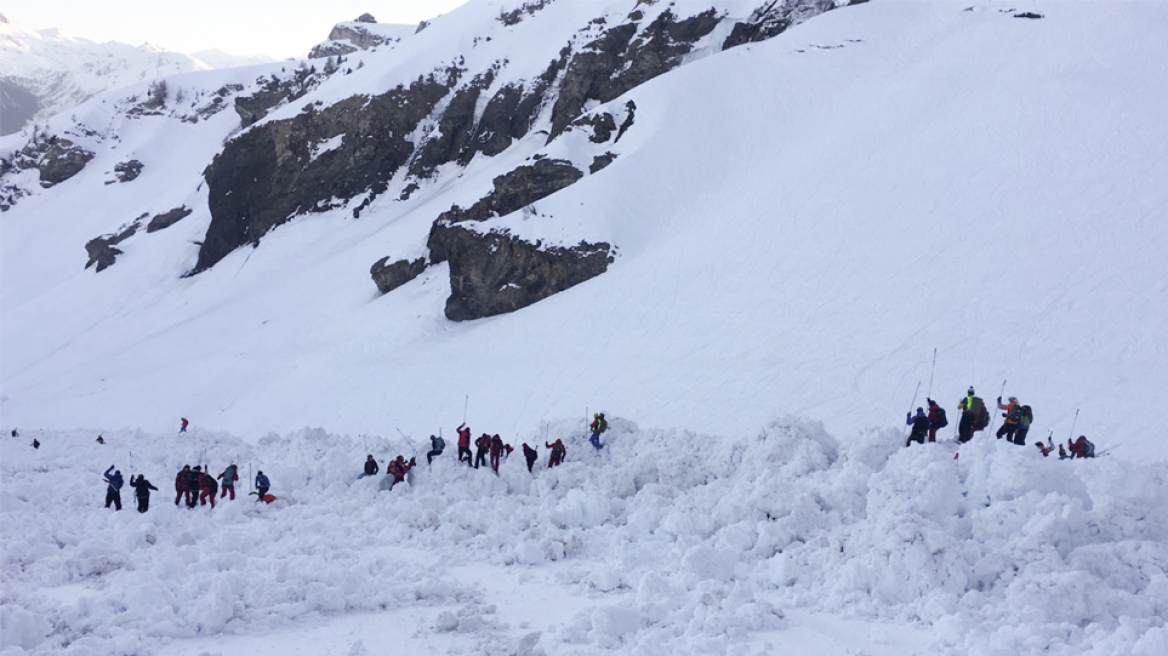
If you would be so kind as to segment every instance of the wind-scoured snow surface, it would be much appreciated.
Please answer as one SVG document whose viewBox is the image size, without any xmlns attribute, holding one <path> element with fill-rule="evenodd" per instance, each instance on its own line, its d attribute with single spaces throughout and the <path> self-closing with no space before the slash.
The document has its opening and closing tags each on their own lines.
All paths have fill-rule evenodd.
<svg viewBox="0 0 1168 656">
<path fill-rule="evenodd" d="M 591 159 L 579 134 L 533 136 L 419 191 L 409 203 L 379 199 L 355 222 L 347 208 L 298 218 L 188 279 L 210 216 L 199 174 L 239 123 L 229 110 L 194 125 L 155 116 L 127 121 L 98 99 L 78 110 L 85 121 L 115 135 L 76 178 L 26 197 L 0 218 L 0 413 L 22 438 L 2 438 L 3 597 L 0 601 L 4 653 L 373 653 L 400 648 L 417 653 L 514 654 L 1162 654 L 1168 651 L 1168 488 L 1161 412 L 1168 360 L 1168 158 L 1168 4 L 1099 2 L 986 3 L 874 2 L 829 12 L 766 42 L 711 54 L 647 83 L 595 112 L 636 103 L 636 120 L 605 169 L 521 212 L 486 223 L 538 239 L 609 241 L 619 256 L 606 274 L 510 315 L 456 324 L 441 315 L 450 284 L 443 265 L 383 297 L 375 294 L 368 267 L 382 257 L 421 257 L 431 221 L 455 202 L 467 206 L 532 153 Z M 539 72 L 562 46 L 554 22 L 592 3 L 555 2 L 513 28 L 492 22 L 493 39 L 474 51 L 471 25 L 499 14 L 497 3 L 471 2 L 385 53 L 353 53 L 365 65 L 265 118 L 295 116 L 304 106 L 413 79 L 458 47 L 470 58 L 503 56 L 508 30 L 542 29 L 535 56 L 511 53 L 511 67 Z M 1036 413 L 1030 439 L 1085 434 L 1110 453 L 1098 460 L 1062 462 L 981 434 L 955 458 L 948 428 L 940 444 L 903 449 L 903 419 L 918 382 L 957 419 L 956 402 L 971 383 L 991 403 L 1002 382 Z M 473 429 L 541 445 L 541 470 L 529 478 L 517 450 L 499 476 L 456 466 L 453 447 L 409 487 L 379 493 L 376 481 L 354 481 L 365 454 L 395 455 L 443 425 L 447 439 L 465 411 Z M 203 458 L 217 474 L 230 458 L 266 471 L 280 500 L 260 508 L 246 500 L 188 512 L 170 504 L 174 472 Z M 195 213 L 164 231 L 127 241 L 116 264 L 99 274 L 84 269 L 87 240 L 184 203 Z M 149 514 L 103 511 L 101 471 L 144 472 L 159 489 Z M 586 408 L 616 417 L 607 450 L 594 455 L 581 434 Z M 114 165 L 133 156 L 146 165 L 137 181 L 105 186 Z M 543 436 L 567 438 L 570 462 L 548 472 Z M 217 72 L 209 90 L 256 73 Z M 173 436 L 180 415 L 192 419 L 192 435 Z"/>
<path fill-rule="evenodd" d="M 617 418 L 597 454 L 569 421 L 548 426 L 548 435 L 568 437 L 568 463 L 549 471 L 540 433 L 522 438 L 539 445 L 542 459 L 529 476 L 518 449 L 496 475 L 457 464 L 452 449 L 390 492 L 379 491 L 382 476 L 356 480 L 366 448 L 382 459 L 411 449 L 402 438 L 342 437 L 314 429 L 252 443 L 218 434 L 107 434 L 104 446 L 85 433 L 27 432 L 44 444 L 37 452 L 7 437 L 3 444 L 3 654 L 287 654 L 373 654 L 392 648 L 413 653 L 486 654 L 763 654 L 1163 654 L 1168 647 L 1168 482 L 1161 467 L 1107 459 L 1062 462 L 994 440 L 978 440 L 954 459 L 950 443 L 900 449 L 896 431 L 873 432 L 841 444 L 815 423 L 784 419 L 737 443 L 684 432 L 646 430 Z M 190 510 L 173 506 L 173 474 L 202 458 L 217 475 L 232 459 L 244 466 L 239 499 Z M 138 515 L 128 492 L 122 513 L 103 510 L 100 471 L 111 464 L 146 475 L 157 486 L 149 513 Z M 262 507 L 246 496 L 248 470 L 268 474 L 278 501 Z"/>
</svg>

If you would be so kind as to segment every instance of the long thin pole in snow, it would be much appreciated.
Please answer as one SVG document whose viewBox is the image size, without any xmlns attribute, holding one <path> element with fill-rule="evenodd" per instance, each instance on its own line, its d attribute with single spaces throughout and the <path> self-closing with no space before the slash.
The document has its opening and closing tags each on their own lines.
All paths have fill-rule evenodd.
<svg viewBox="0 0 1168 656">
<path fill-rule="evenodd" d="M 937 350 L 936 346 L 934 349 L 933 356 L 931 372 L 930 377 L 930 384 L 928 390 L 927 397 L 931 399 L 931 391 L 933 384 L 935 369 L 936 358 Z"/>
<path fill-rule="evenodd" d="M 395 430 L 402 436 L 413 451 L 415 456 L 417 454 L 417 450 L 412 442 L 400 429 L 395 427 Z"/>
<path fill-rule="evenodd" d="M 1069 441 L 1073 439 L 1074 429 L 1077 422 L 1077 418 L 1079 413 L 1079 409 L 1076 409 L 1076 411 L 1072 425 L 1069 437 Z"/>
<path fill-rule="evenodd" d="M 1007 380 L 1005 378 L 1003 381 L 1002 387 L 997 398 L 998 402 L 995 406 L 995 412 L 991 414 L 991 421 L 988 429 L 991 434 L 993 432 L 993 428 L 996 423 L 997 411 L 997 405 L 1000 404 L 1000 400 L 1005 388 Z"/>
<path fill-rule="evenodd" d="M 467 412 L 469 401 L 469 394 L 467 394 L 464 403 L 464 413 L 463 424 L 465 425 L 467 418 Z"/>
<path fill-rule="evenodd" d="M 912 409 L 915 404 L 915 400 L 919 392 L 919 388 L 921 384 L 921 381 L 918 381 L 910 406 L 909 414 L 911 417 Z M 909 434 L 908 433 L 908 426 L 906 420 L 905 435 Z"/>
</svg>

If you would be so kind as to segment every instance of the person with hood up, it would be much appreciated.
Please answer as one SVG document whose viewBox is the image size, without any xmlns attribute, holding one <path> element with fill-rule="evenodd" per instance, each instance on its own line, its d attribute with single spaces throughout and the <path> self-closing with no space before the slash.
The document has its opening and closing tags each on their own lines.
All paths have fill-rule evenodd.
<svg viewBox="0 0 1168 656">
<path fill-rule="evenodd" d="M 926 435 L 929 429 L 929 421 L 922 407 L 918 407 L 915 416 L 908 412 L 906 425 L 911 425 L 912 428 L 905 445 L 907 447 L 914 441 L 924 445 Z"/>
<path fill-rule="evenodd" d="M 497 434 L 492 436 L 489 448 L 489 458 L 492 469 L 497 473 L 499 469 L 501 457 L 505 448 L 510 448 L 509 445 L 505 445 L 500 436 Z"/>
<path fill-rule="evenodd" d="M 146 513 L 149 507 L 150 490 L 159 490 L 151 484 L 142 474 L 136 477 L 132 475 L 129 482 L 130 485 L 135 488 L 135 494 L 137 501 L 137 507 L 139 513 Z"/>
<path fill-rule="evenodd" d="M 1082 435 L 1078 439 L 1072 442 L 1068 439 L 1068 449 L 1070 453 L 1070 458 L 1095 458 L 1095 445 Z"/>
<path fill-rule="evenodd" d="M 936 431 L 948 425 L 947 418 L 945 414 L 945 410 L 941 407 L 932 399 L 927 399 L 928 405 L 928 417 L 929 423 L 928 440 L 931 444 L 936 442 Z"/>
<path fill-rule="evenodd" d="M 548 468 L 552 468 L 561 465 L 566 456 L 566 447 L 563 443 L 562 439 L 558 439 L 553 443 L 549 444 L 545 442 L 545 448 L 550 449 Z"/>
<path fill-rule="evenodd" d="M 104 474 L 104 478 L 107 483 L 107 493 L 104 507 L 109 508 L 112 503 L 115 507 L 115 511 L 120 511 L 122 507 L 120 495 L 120 490 L 124 483 L 120 470 L 115 470 L 115 466 L 111 465 Z"/>
<path fill-rule="evenodd" d="M 539 457 L 536 449 L 531 447 L 527 443 L 523 443 L 522 447 L 527 466 L 529 473 L 533 471 L 533 466 Z"/>
<path fill-rule="evenodd" d="M 191 495 L 193 492 L 189 486 L 189 481 L 191 470 L 189 465 L 185 465 L 177 474 L 175 480 L 176 497 L 174 505 L 178 506 L 185 495 L 187 497 L 186 502 L 188 506 L 192 506 Z"/>
</svg>

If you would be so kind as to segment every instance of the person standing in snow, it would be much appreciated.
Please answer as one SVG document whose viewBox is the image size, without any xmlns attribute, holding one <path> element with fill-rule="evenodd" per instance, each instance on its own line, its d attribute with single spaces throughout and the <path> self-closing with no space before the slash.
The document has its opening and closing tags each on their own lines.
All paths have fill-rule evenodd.
<svg viewBox="0 0 1168 656">
<path fill-rule="evenodd" d="M 261 470 L 257 472 L 255 480 L 255 485 L 257 489 L 257 502 L 264 500 L 270 487 L 270 481 Z"/>
<path fill-rule="evenodd" d="M 432 435 L 430 436 L 431 444 L 431 450 L 426 455 L 428 465 L 431 465 L 433 458 L 441 455 L 444 451 L 445 443 L 442 437 Z"/>
<path fill-rule="evenodd" d="M 491 443 L 491 437 L 485 433 L 475 441 L 476 451 L 474 466 L 476 469 L 483 465 L 487 465 L 487 456 L 489 452 Z"/>
<path fill-rule="evenodd" d="M 608 426 L 604 413 L 598 413 L 594 415 L 594 419 L 590 426 L 591 432 L 590 441 L 597 451 L 604 447 L 600 442 L 600 435 L 607 430 Z"/>
<path fill-rule="evenodd" d="M 1019 407 L 1018 418 L 1018 422 L 1016 430 L 1014 434 L 1014 443 L 1017 445 L 1025 445 L 1027 435 L 1033 420 L 1032 408 L 1028 405 L 1024 405 Z"/>
<path fill-rule="evenodd" d="M 124 483 L 120 470 L 114 470 L 115 465 L 111 465 L 104 474 L 104 478 L 107 483 L 107 493 L 104 507 L 109 508 L 112 502 L 115 506 L 115 511 L 121 511 L 122 505 L 120 495 L 120 490 Z"/>
<path fill-rule="evenodd" d="M 1004 411 L 1002 416 L 1006 419 L 995 435 L 999 439 L 1006 438 L 1008 442 L 1014 443 L 1014 436 L 1018 426 L 1020 407 L 1016 397 L 1010 396 L 1007 404 L 1002 404 L 1001 397 L 997 397 L 997 409 Z"/>
<path fill-rule="evenodd" d="M 537 461 L 538 457 L 537 450 L 529 446 L 527 443 L 523 443 L 522 447 L 527 466 L 529 473 L 532 472 L 534 463 Z"/>
<path fill-rule="evenodd" d="M 497 434 L 491 437 L 489 449 L 489 458 L 492 469 L 497 473 L 499 469 L 501 457 L 506 446 L 499 435 Z"/>
<path fill-rule="evenodd" d="M 177 474 L 175 480 L 176 497 L 175 504 L 177 507 L 185 494 L 187 497 L 186 505 L 191 506 L 190 496 L 191 492 L 188 483 L 191 471 L 189 465 L 185 465 Z"/>
<path fill-rule="evenodd" d="M 458 434 L 458 455 L 459 463 L 465 461 L 469 466 L 473 466 L 473 457 L 470 450 L 470 442 L 471 432 L 464 422 L 456 430 Z"/>
<path fill-rule="evenodd" d="M 35 437 L 31 444 L 31 446 L 35 449 L 39 449 L 40 443 Z"/>
<path fill-rule="evenodd" d="M 159 490 L 151 484 L 142 474 L 136 477 L 132 475 L 129 482 L 130 485 L 135 488 L 135 494 L 137 501 L 137 506 L 138 512 L 143 513 L 147 512 L 149 506 L 150 490 Z"/>
<path fill-rule="evenodd" d="M 181 420 L 180 433 L 184 433 L 187 432 L 187 428 L 189 424 L 188 420 L 185 418 L 180 418 Z"/>
<path fill-rule="evenodd" d="M 11 437 L 15 438 L 19 436 L 18 432 L 16 428 L 14 428 L 11 432 Z"/>
<path fill-rule="evenodd" d="M 915 417 L 910 413 L 907 414 L 906 426 L 911 424 L 912 428 L 905 445 L 907 447 L 914 441 L 924 445 L 926 435 L 929 429 L 929 421 L 922 408 L 918 407 Z"/>
<path fill-rule="evenodd" d="M 373 455 L 369 454 L 364 464 L 363 474 L 359 478 L 369 477 L 374 476 L 379 473 L 380 468 Z"/>
<path fill-rule="evenodd" d="M 197 465 L 187 472 L 186 480 L 186 484 L 188 492 L 187 501 L 188 508 L 195 508 L 198 504 L 200 488 L 200 480 L 202 476 L 202 470 L 201 466 Z"/>
<path fill-rule="evenodd" d="M 974 389 L 971 385 L 966 396 L 959 402 L 958 409 L 962 411 L 959 427 L 959 443 L 965 443 L 971 440 L 974 432 L 984 427 L 985 405 L 981 398 L 976 396 Z"/>
<path fill-rule="evenodd" d="M 217 478 L 222 479 L 222 489 L 221 498 L 226 497 L 230 494 L 230 499 L 235 501 L 235 482 L 239 479 L 237 466 L 233 461 L 229 465 Z"/>
<path fill-rule="evenodd" d="M 566 448 L 561 439 L 557 439 L 554 443 L 549 444 L 545 442 L 545 448 L 550 449 L 548 468 L 559 466 L 564 460 L 566 456 Z"/>
<path fill-rule="evenodd" d="M 948 425 L 944 409 L 931 399 L 927 399 L 929 409 L 928 414 L 929 425 L 928 440 L 931 444 L 936 442 L 936 431 Z"/>
<path fill-rule="evenodd" d="M 202 473 L 199 479 L 199 486 L 200 494 L 199 501 L 200 505 L 206 505 L 209 498 L 211 508 L 215 507 L 216 496 L 218 491 L 218 484 L 215 477 L 210 476 L 209 465 L 207 471 Z"/>
</svg>

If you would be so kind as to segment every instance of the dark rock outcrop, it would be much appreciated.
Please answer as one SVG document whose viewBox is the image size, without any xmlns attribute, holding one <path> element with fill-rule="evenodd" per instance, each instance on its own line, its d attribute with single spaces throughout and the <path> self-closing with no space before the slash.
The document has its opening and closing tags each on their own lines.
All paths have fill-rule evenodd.
<svg viewBox="0 0 1168 656">
<path fill-rule="evenodd" d="M 553 109 L 549 141 L 564 131 L 571 121 L 581 114 L 586 103 L 591 100 L 607 102 L 641 84 L 678 66 L 682 57 L 691 51 L 696 42 L 711 32 L 720 21 L 714 9 L 679 21 L 670 10 L 664 11 L 648 26 L 638 34 L 638 24 L 628 23 L 612 28 L 590 43 L 572 58 L 560 87 L 560 92 Z"/>
<path fill-rule="evenodd" d="M 169 227 L 191 214 L 192 210 L 188 208 L 184 205 L 161 214 L 155 215 L 148 224 L 146 230 L 147 233 L 152 233 Z"/>
<path fill-rule="evenodd" d="M 192 274 L 214 265 L 236 247 L 257 242 L 269 230 L 298 214 L 333 209 L 333 198 L 344 202 L 369 190 L 384 192 L 386 182 L 414 153 L 414 143 L 408 139 L 419 123 L 432 113 L 435 104 L 447 94 L 460 74 L 455 68 L 444 81 L 432 76 L 375 97 L 355 96 L 318 111 L 311 105 L 296 118 L 268 123 L 248 131 L 226 145 L 206 171 L 212 219 Z M 318 155 L 313 152 L 316 145 L 342 135 L 340 146 Z"/>
<path fill-rule="evenodd" d="M 593 174 L 601 170 L 609 165 L 616 159 L 616 155 L 610 152 L 605 152 L 604 154 L 594 157 L 593 161 L 590 165 L 588 173 Z"/>
<path fill-rule="evenodd" d="M 747 21 L 736 24 L 722 46 L 723 50 L 744 44 L 758 42 L 772 38 L 785 31 L 790 27 L 818 14 L 833 9 L 836 5 L 836 0 L 803 0 L 796 2 L 787 2 L 783 0 L 775 0 L 753 11 Z"/>
<path fill-rule="evenodd" d="M 413 261 L 405 260 L 400 260 L 390 264 L 386 264 L 390 258 L 386 257 L 375 263 L 370 270 L 373 280 L 382 294 L 387 293 L 416 278 L 426 269 L 427 265 L 425 258 L 419 258 Z"/>
<path fill-rule="evenodd" d="M 114 235 L 107 235 L 90 240 L 85 247 L 89 257 L 85 267 L 86 268 L 96 265 L 96 272 L 100 272 L 114 264 L 118 255 L 124 254 L 115 246 L 135 234 L 139 227 L 139 222 L 147 215 L 143 215 Z"/>
<path fill-rule="evenodd" d="M 314 69 L 302 66 L 296 69 L 289 78 L 280 78 L 273 76 L 266 80 L 258 91 L 247 96 L 239 96 L 234 99 L 234 109 L 240 117 L 242 127 L 248 127 L 259 121 L 273 108 L 290 101 L 300 98 L 319 85 L 320 79 Z"/>
<path fill-rule="evenodd" d="M 578 181 L 584 174 L 565 160 L 541 159 L 530 165 L 521 166 L 507 174 L 493 179 L 493 191 L 465 211 L 457 206 L 439 216 L 431 230 L 428 242 L 431 262 L 438 263 L 450 258 L 451 249 L 458 245 L 446 243 L 445 238 L 451 234 L 446 228 L 457 223 L 472 221 L 481 222 L 496 216 L 504 216 L 550 195 Z"/>
<path fill-rule="evenodd" d="M 137 178 L 145 166 L 140 161 L 132 159 L 128 161 L 119 163 L 114 167 L 114 171 L 116 180 L 107 181 L 106 184 L 112 184 L 115 182 L 128 182 Z"/>
<path fill-rule="evenodd" d="M 451 286 L 451 294 L 446 303 L 445 316 L 452 321 L 471 320 L 515 311 L 604 273 L 614 260 L 611 247 L 607 243 L 590 244 L 582 242 L 571 248 L 547 247 L 520 239 L 506 232 L 482 233 L 455 225 L 442 227 L 442 241 L 448 245 Z"/>
<path fill-rule="evenodd" d="M 47 188 L 71 178 L 82 170 L 89 161 L 93 159 L 94 153 L 75 145 L 71 141 L 54 137 L 39 164 L 41 186 Z"/>
</svg>

